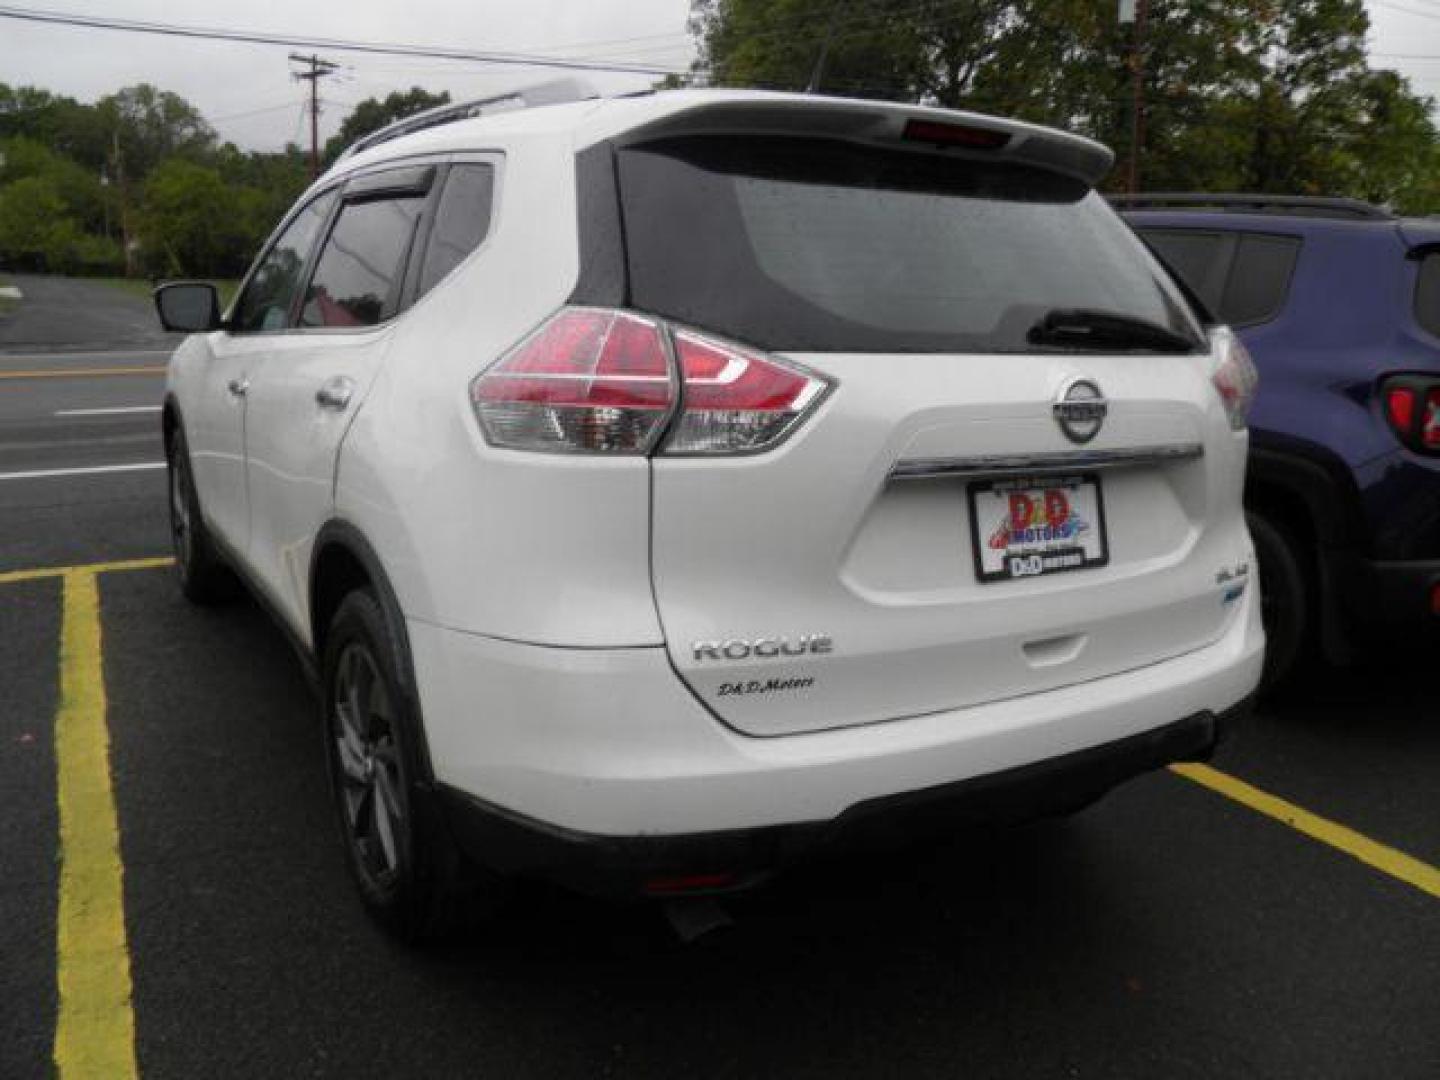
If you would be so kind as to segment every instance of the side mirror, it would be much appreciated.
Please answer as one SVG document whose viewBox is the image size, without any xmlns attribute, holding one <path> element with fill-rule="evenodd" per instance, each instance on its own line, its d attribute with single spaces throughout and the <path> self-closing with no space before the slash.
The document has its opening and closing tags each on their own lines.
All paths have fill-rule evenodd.
<svg viewBox="0 0 1440 1080">
<path fill-rule="evenodd" d="M 212 284 L 201 282 L 177 282 L 159 285 L 152 293 L 160 322 L 165 330 L 194 333 L 215 330 L 221 326 L 218 292 Z"/>
</svg>

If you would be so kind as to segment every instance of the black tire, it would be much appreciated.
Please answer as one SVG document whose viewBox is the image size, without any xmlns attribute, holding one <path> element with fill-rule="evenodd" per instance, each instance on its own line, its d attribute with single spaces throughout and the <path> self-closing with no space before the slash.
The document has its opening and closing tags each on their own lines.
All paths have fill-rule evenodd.
<svg viewBox="0 0 1440 1080">
<path fill-rule="evenodd" d="M 398 670 L 401 653 L 381 605 L 369 589 L 357 589 L 341 600 L 325 640 L 323 663 L 326 752 L 334 803 L 348 865 L 367 911 L 391 936 L 410 944 L 436 940 L 454 933 L 465 917 L 482 907 L 481 884 L 489 884 L 488 897 L 498 897 L 500 884 L 467 864 L 453 843 L 426 779 L 423 738 L 414 706 Z"/>
<path fill-rule="evenodd" d="M 1267 639 L 1265 662 L 1261 685 L 1262 692 L 1273 691 L 1283 687 L 1296 672 L 1308 646 L 1310 619 L 1313 605 L 1302 550 L 1291 532 L 1261 515 L 1249 512 L 1247 520 L 1256 551 L 1262 618 Z"/>
<path fill-rule="evenodd" d="M 172 544 L 174 551 L 176 572 L 182 592 L 187 599 L 199 605 L 212 605 L 232 599 L 237 591 L 237 581 L 221 557 L 205 525 L 194 483 L 184 431 L 177 427 L 167 443 L 167 476 Z"/>
</svg>

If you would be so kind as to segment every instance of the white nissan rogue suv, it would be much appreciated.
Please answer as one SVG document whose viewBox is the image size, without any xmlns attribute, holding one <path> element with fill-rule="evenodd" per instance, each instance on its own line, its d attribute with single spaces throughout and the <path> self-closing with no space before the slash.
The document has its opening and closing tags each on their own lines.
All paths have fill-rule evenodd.
<svg viewBox="0 0 1440 1080">
<path fill-rule="evenodd" d="M 239 576 L 290 633 L 321 689 L 335 799 L 351 867 L 371 913 L 401 937 L 428 935 L 462 899 L 512 878 L 544 877 L 596 893 L 663 896 L 740 889 L 811 852 L 963 822 L 1010 821 L 1076 809 L 1138 772 L 1210 754 L 1224 721 L 1255 691 L 1264 653 L 1253 556 L 1241 504 L 1254 369 L 1231 333 L 1202 323 L 1173 282 L 1094 189 L 1113 156 L 1085 138 L 987 116 L 871 101 L 710 89 L 523 106 L 520 97 L 436 110 L 370 135 L 313 185 L 273 235 L 223 317 L 210 286 L 182 282 L 156 290 L 164 324 L 193 332 L 171 359 L 163 417 L 179 581 L 190 599 L 213 601 Z"/>
</svg>

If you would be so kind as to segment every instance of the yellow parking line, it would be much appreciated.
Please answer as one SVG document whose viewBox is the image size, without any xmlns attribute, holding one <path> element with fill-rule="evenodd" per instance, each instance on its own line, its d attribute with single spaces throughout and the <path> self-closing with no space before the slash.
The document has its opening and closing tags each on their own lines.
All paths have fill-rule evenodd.
<svg viewBox="0 0 1440 1080">
<path fill-rule="evenodd" d="M 68 566 L 40 568 L 0 572 L 0 585 L 60 577 L 80 573 L 95 574 L 122 571 L 152 569 L 173 565 L 173 558 L 166 556 Z"/>
<path fill-rule="evenodd" d="M 1373 840 L 1354 830 L 1319 816 L 1207 765 L 1181 762 L 1170 767 L 1173 772 L 1291 827 L 1433 897 L 1440 898 L 1440 870 L 1404 853 Z"/>
<path fill-rule="evenodd" d="M 116 809 L 111 778 L 97 578 L 95 571 L 79 569 L 64 574 L 59 711 L 54 725 L 60 834 L 60 889 L 57 928 L 58 1013 L 53 1056 L 59 1077 L 129 1078 L 137 1076 L 130 962 L 124 916 L 123 876 Z"/>
<path fill-rule="evenodd" d="M 154 375 L 166 373 L 166 365 L 146 365 L 144 366 L 123 366 L 96 368 L 61 368 L 0 371 L 0 380 L 9 379 L 31 379 Z"/>
</svg>

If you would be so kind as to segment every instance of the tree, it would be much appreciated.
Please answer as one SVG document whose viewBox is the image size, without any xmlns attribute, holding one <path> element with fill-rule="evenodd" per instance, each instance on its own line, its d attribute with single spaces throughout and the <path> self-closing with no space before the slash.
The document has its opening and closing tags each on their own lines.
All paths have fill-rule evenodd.
<svg viewBox="0 0 1440 1080">
<path fill-rule="evenodd" d="M 103 125 L 118 143 L 124 173 L 129 179 L 142 180 L 165 159 L 178 158 L 199 162 L 206 159 L 215 146 L 215 132 L 196 108 L 174 93 L 159 90 L 150 84 L 139 84 L 100 99 L 94 107 Z"/>
<path fill-rule="evenodd" d="M 66 216 L 63 202 L 50 184 L 40 177 L 31 176 L 15 180 L 0 188 L 0 248 L 7 260 L 23 267 L 41 270 L 59 270 L 67 245 L 78 232 L 73 221 Z"/>
<path fill-rule="evenodd" d="M 0 156 L 4 157 L 0 170 L 0 183 L 31 177 L 41 179 L 59 198 L 63 214 L 74 218 L 79 228 L 96 233 L 103 233 L 106 219 L 105 191 L 100 182 L 99 175 L 58 154 L 30 137 L 0 138 Z"/>
<path fill-rule="evenodd" d="M 139 235 L 147 268 L 156 275 L 232 276 L 242 271 L 247 254 L 248 238 L 244 225 L 244 207 L 237 204 L 237 192 L 227 187 L 215 169 L 178 159 L 170 159 L 159 165 L 145 185 L 143 206 L 139 219 Z"/>
<path fill-rule="evenodd" d="M 451 99 L 449 93 L 432 94 L 419 87 L 413 87 L 407 92 L 393 92 L 384 99 L 369 98 L 359 103 L 343 122 L 337 134 L 327 141 L 323 156 L 326 164 L 332 163 L 347 148 L 359 139 L 395 121 L 428 109 L 449 103 Z"/>
<path fill-rule="evenodd" d="M 1142 69 L 1146 120 L 1140 180 L 1147 188 L 1343 194 L 1379 199 L 1413 212 L 1440 208 L 1440 181 L 1432 180 L 1440 149 L 1429 100 L 1414 94 L 1404 78 L 1369 69 L 1363 42 L 1370 23 L 1361 0 L 1151 0 Z M 694 0 L 691 28 L 701 37 L 697 72 L 720 84 L 804 89 L 822 51 L 828 55 L 821 91 L 971 108 L 1046 123 L 1088 135 L 1113 147 L 1122 162 L 1130 155 L 1132 30 L 1118 24 L 1115 0 L 877 0 L 864 6 L 844 0 Z"/>
<path fill-rule="evenodd" d="M 929 99 L 950 105 L 959 101 L 982 64 L 993 52 L 997 38 L 1016 6 L 1007 0 L 877 0 L 863 4 L 839 0 L 819 5 L 813 0 L 696 0 L 690 25 L 701 41 L 698 64 L 716 84 L 806 90 L 824 57 L 818 88 L 827 93 L 906 100 Z"/>
</svg>

